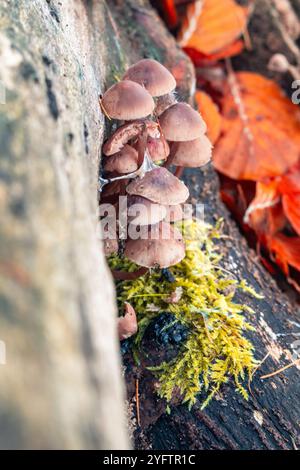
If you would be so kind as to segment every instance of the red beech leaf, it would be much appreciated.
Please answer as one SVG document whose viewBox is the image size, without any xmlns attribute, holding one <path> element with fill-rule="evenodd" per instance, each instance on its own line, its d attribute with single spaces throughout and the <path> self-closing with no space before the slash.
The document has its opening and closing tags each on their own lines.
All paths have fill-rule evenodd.
<svg viewBox="0 0 300 470">
<path fill-rule="evenodd" d="M 278 180 L 271 180 L 267 183 L 257 182 L 256 185 L 256 192 L 255 197 L 250 204 L 247 209 L 244 216 L 244 222 L 251 225 L 251 217 L 255 211 L 264 211 L 269 208 L 273 207 L 280 202 L 280 195 L 278 191 Z"/>
<path fill-rule="evenodd" d="M 291 193 L 287 194 L 282 195 L 282 203 L 284 212 L 286 216 L 290 222 L 296 233 L 300 236 L 300 193 Z"/>
<path fill-rule="evenodd" d="M 207 125 L 207 135 L 213 145 L 216 142 L 220 134 L 221 130 L 221 125 L 222 117 L 217 106 L 212 99 L 207 93 L 198 90 L 195 94 L 195 98 L 197 105 L 198 109 Z"/>
<path fill-rule="evenodd" d="M 247 23 L 248 9 L 240 6 L 233 0 L 205 0 L 196 2 L 187 6 L 186 14 L 178 38 L 179 42 L 182 47 L 187 47 L 192 48 L 206 55 L 212 55 L 229 46 L 244 32 Z"/>
</svg>

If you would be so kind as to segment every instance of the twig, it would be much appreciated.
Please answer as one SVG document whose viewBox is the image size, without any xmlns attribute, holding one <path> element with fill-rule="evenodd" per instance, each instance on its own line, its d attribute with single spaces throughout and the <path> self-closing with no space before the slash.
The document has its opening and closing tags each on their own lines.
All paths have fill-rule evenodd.
<svg viewBox="0 0 300 470">
<path fill-rule="evenodd" d="M 251 395 L 254 398 L 251 387 L 251 382 L 253 379 L 254 374 L 257 372 L 257 371 L 267 359 L 270 355 L 272 353 L 268 352 L 265 356 L 260 362 L 254 369 L 253 372 L 249 375 L 248 384 L 248 388 Z"/>
</svg>

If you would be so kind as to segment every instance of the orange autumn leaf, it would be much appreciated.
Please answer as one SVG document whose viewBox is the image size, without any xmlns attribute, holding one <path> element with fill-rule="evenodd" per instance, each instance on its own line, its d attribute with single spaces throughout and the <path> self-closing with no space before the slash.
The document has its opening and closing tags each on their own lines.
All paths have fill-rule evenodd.
<svg viewBox="0 0 300 470">
<path fill-rule="evenodd" d="M 216 142 L 220 134 L 221 130 L 221 122 L 222 118 L 218 108 L 211 98 L 208 94 L 202 91 L 196 91 L 195 95 L 195 99 L 197 104 L 198 109 L 207 125 L 207 134 L 212 144 Z"/>
<path fill-rule="evenodd" d="M 300 159 L 297 164 L 290 168 L 290 169 L 281 179 L 279 185 L 279 189 L 282 194 L 296 193 L 300 193 Z"/>
<path fill-rule="evenodd" d="M 256 184 L 256 192 L 255 197 L 252 201 L 245 213 L 244 218 L 244 222 L 252 226 L 251 220 L 254 215 L 254 213 L 258 211 L 261 212 L 274 206 L 280 202 L 280 196 L 278 190 L 278 183 L 276 180 L 272 180 L 266 183 L 262 183 L 258 181 Z"/>
<path fill-rule="evenodd" d="M 183 22 L 178 39 L 181 46 L 192 48 L 207 55 L 214 54 L 232 43 L 242 34 L 246 27 L 247 19 L 248 9 L 240 6 L 233 0 L 204 0 L 188 5 L 186 12 L 186 16 Z"/>
<path fill-rule="evenodd" d="M 277 84 L 257 74 L 248 72 L 241 72 L 234 75 L 234 81 L 229 79 L 228 90 L 224 91 L 222 106 L 223 123 L 222 134 L 215 149 L 213 162 L 216 169 L 233 179 L 261 181 L 265 179 L 282 175 L 288 171 L 290 167 L 297 163 L 300 155 L 300 109 L 284 96 Z"/>
<path fill-rule="evenodd" d="M 278 188 L 282 196 L 282 203 L 285 214 L 294 229 L 296 233 L 300 236 L 300 161 L 290 169 L 281 179 Z"/>
<path fill-rule="evenodd" d="M 185 52 L 192 60 L 196 67 L 206 66 L 216 62 L 223 59 L 228 58 L 235 56 L 239 54 L 243 51 L 244 47 L 244 43 L 242 40 L 238 40 L 214 54 L 207 55 L 196 50 L 192 48 L 186 47 L 183 48 Z"/>
<path fill-rule="evenodd" d="M 266 234 L 274 235 L 274 234 L 279 232 L 285 228 L 287 220 L 284 213 L 281 202 L 271 207 L 261 210 L 254 211 L 251 215 L 249 224 L 256 234 L 257 238 L 263 242 Z"/>
</svg>

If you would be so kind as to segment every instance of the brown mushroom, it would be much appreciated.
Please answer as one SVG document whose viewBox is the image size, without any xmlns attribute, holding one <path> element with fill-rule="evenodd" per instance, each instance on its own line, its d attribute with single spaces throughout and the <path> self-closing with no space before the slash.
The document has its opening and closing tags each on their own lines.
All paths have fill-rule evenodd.
<svg viewBox="0 0 300 470">
<path fill-rule="evenodd" d="M 122 120 L 130 120 L 143 118 L 152 114 L 155 104 L 152 97 L 142 86 L 135 82 L 129 80 L 125 80 L 115 84 L 106 91 L 101 101 L 101 105 L 104 109 L 107 115 L 112 118 Z"/>
<path fill-rule="evenodd" d="M 139 196 L 129 196 L 128 201 L 128 218 L 129 224 L 142 226 L 149 225 L 153 225 L 158 223 L 164 219 L 167 213 L 167 208 L 163 205 L 154 203 L 147 199 L 143 197 Z"/>
<path fill-rule="evenodd" d="M 212 145 L 210 141 L 207 136 L 203 135 L 198 138 L 191 141 L 186 141 L 173 144 L 174 148 L 174 154 L 172 151 L 172 164 L 178 166 L 182 166 L 190 168 L 199 167 L 203 166 L 210 161 L 212 153 Z"/>
<path fill-rule="evenodd" d="M 130 80 L 136 82 L 141 85 L 153 96 L 159 96 L 164 95 L 170 92 L 176 88 L 176 81 L 172 74 L 161 64 L 155 60 L 151 59 L 142 59 L 128 69 L 123 78 L 123 80 Z"/>
<path fill-rule="evenodd" d="M 147 239 L 128 240 L 125 247 L 125 256 L 132 261 L 141 266 L 149 268 L 157 267 L 164 268 L 177 264 L 185 257 L 185 246 L 180 232 L 166 223 L 163 222 L 155 226 L 149 227 L 149 238 Z"/>
<path fill-rule="evenodd" d="M 128 185 L 126 189 L 127 193 L 131 195 L 135 195 L 144 197 L 154 202 L 165 205 L 174 205 L 183 203 L 188 199 L 189 191 L 185 184 L 177 178 L 165 168 L 161 167 L 158 167 L 148 172 L 141 178 L 137 178 Z"/>
<path fill-rule="evenodd" d="M 120 151 L 113 155 L 107 158 L 104 165 L 104 170 L 108 172 L 116 172 L 121 174 L 125 174 L 133 172 L 137 170 L 138 166 L 138 154 L 136 150 L 132 147 L 130 145 L 126 144 Z"/>
<path fill-rule="evenodd" d="M 137 319 L 135 310 L 134 309 L 129 303 L 125 302 L 125 315 L 121 317 L 118 318 L 118 332 L 119 340 L 121 341 L 130 337 L 136 333 L 138 329 Z"/>
<path fill-rule="evenodd" d="M 186 103 L 177 103 L 170 107 L 160 116 L 159 121 L 161 129 L 165 138 L 169 141 L 190 141 L 196 139 L 206 132 L 206 125 L 199 113 Z"/>
<path fill-rule="evenodd" d="M 158 124 L 152 121 L 146 120 L 136 120 L 125 124 L 119 127 L 109 138 L 104 144 L 102 150 L 104 155 L 110 156 L 120 151 L 130 140 L 134 139 L 141 134 L 144 129 L 146 129 L 148 136 L 154 138 L 159 138 L 161 134 L 159 130 Z"/>
</svg>

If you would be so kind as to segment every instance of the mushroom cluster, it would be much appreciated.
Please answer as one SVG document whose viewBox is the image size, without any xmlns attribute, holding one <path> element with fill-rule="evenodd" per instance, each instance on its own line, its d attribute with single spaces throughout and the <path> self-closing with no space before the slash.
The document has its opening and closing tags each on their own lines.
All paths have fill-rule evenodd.
<svg viewBox="0 0 300 470">
<path fill-rule="evenodd" d="M 126 240 L 119 243 L 120 233 L 125 227 L 118 221 L 113 237 L 105 241 L 105 252 L 109 255 L 119 250 L 121 246 L 125 256 L 142 268 L 134 273 L 114 272 L 116 279 L 131 279 L 145 273 L 150 268 L 166 268 L 179 262 L 185 257 L 185 248 L 181 233 L 172 225 L 176 220 L 180 220 L 183 214 L 182 205 L 187 201 L 189 194 L 188 187 L 178 178 L 183 167 L 199 167 L 207 163 L 211 157 L 211 144 L 205 134 L 206 126 L 200 114 L 187 103 L 177 102 L 174 92 L 176 85 L 175 77 L 157 61 L 145 58 L 129 68 L 122 79 L 107 90 L 100 101 L 101 109 L 107 118 L 120 121 L 119 126 L 103 145 L 104 165 L 104 175 L 100 177 L 101 202 L 114 204 L 120 211 L 119 196 L 127 196 L 126 217 Z M 177 167 L 174 175 L 168 168 L 172 165 Z"/>
</svg>

